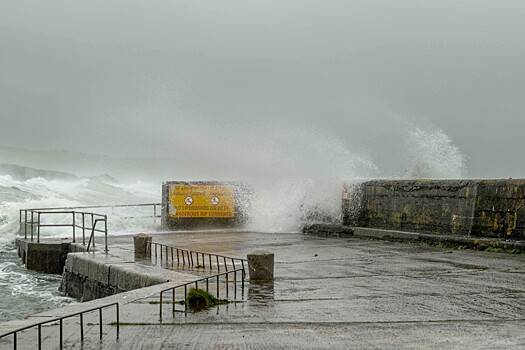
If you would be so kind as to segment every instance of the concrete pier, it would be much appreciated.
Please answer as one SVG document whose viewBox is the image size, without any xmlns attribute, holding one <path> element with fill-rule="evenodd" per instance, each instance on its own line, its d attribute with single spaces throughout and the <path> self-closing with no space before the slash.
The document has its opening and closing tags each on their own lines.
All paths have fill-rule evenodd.
<svg viewBox="0 0 525 350">
<path fill-rule="evenodd" d="M 176 281 L 135 290 L 37 315 L 28 319 L 0 325 L 0 332 L 27 322 L 35 322 L 74 310 L 112 301 L 121 302 L 121 333 L 119 343 L 115 342 L 114 316 L 109 312 L 104 314 L 104 340 L 99 342 L 98 314 L 86 319 L 91 325 L 86 332 L 84 345 L 79 344 L 78 319 L 67 321 L 65 328 L 65 349 L 108 350 L 137 348 L 152 349 L 183 349 L 188 344 L 199 349 L 233 348 L 240 349 L 345 349 L 351 348 L 412 349 L 416 348 L 433 349 L 519 349 L 525 346 L 524 327 L 525 301 L 525 256 L 488 252 L 458 250 L 359 238 L 324 238 L 293 233 L 269 233 L 214 231 L 210 232 L 182 232 L 153 236 L 154 241 L 201 251 L 212 251 L 219 254 L 242 257 L 255 250 L 271 250 L 275 255 L 275 279 L 272 286 L 246 283 L 247 299 L 241 303 L 223 305 L 197 313 L 171 313 L 171 304 L 164 305 L 167 314 L 162 323 L 158 318 L 159 301 L 158 292 Z M 133 242 L 131 236 L 112 238 L 110 249 L 126 251 L 133 257 Z M 55 349 L 58 336 L 58 326 L 44 328 L 44 349 Z M 19 349 L 34 349 L 36 329 L 21 336 Z M 0 344 L 0 350 L 13 348 L 8 338 Z"/>
<path fill-rule="evenodd" d="M 27 269 L 39 272 L 54 274 L 62 274 L 67 255 L 70 251 L 70 242 L 57 240 L 47 240 L 39 243 L 25 239 L 16 239 L 16 246 L 19 257 L 21 258 Z"/>
</svg>

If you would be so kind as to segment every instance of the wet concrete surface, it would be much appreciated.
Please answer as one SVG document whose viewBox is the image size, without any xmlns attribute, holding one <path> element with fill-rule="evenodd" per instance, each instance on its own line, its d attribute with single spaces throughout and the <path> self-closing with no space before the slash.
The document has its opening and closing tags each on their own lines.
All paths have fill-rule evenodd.
<svg viewBox="0 0 525 350">
<path fill-rule="evenodd" d="M 349 238 L 320 238 L 295 234 L 215 231 L 211 232 L 190 232 L 155 235 L 153 241 L 184 248 L 241 257 L 254 250 L 264 249 L 275 253 L 275 280 L 273 284 L 246 285 L 246 300 L 197 313 L 184 315 L 180 306 L 173 316 L 170 311 L 171 304 L 163 305 L 166 315 L 159 323 L 158 293 L 144 294 L 121 307 L 121 336 L 118 343 L 114 341 L 115 326 L 104 325 L 105 339 L 99 342 L 96 315 L 84 345 L 78 344 L 78 335 L 73 326 L 65 338 L 69 349 L 371 349 L 525 349 L 525 256 L 475 251 L 448 250 L 421 245 Z M 110 249 L 117 247 L 118 254 L 132 254 L 132 240 L 130 236 L 113 238 Z M 181 269 L 177 271 L 198 275 L 204 271 Z M 46 340 L 52 350 L 53 331 Z M 142 259 L 141 264 L 152 264 Z"/>
</svg>

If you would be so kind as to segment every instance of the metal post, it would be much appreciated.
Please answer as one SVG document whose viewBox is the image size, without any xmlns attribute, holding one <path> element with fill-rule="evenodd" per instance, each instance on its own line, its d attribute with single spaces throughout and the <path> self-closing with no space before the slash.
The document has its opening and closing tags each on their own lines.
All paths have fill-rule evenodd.
<svg viewBox="0 0 525 350">
<path fill-rule="evenodd" d="M 172 293 L 172 313 L 174 316 L 175 310 L 175 288 L 173 288 Z"/>
<path fill-rule="evenodd" d="M 183 266 L 185 266 L 185 259 L 184 250 L 181 250 L 182 258 L 183 262 Z"/>
<path fill-rule="evenodd" d="M 220 272 L 219 257 L 217 254 L 216 256 L 217 267 L 219 274 Z"/>
<path fill-rule="evenodd" d="M 107 215 L 104 215 L 104 222 L 105 240 L 105 252 L 107 255 L 108 251 L 108 236 L 107 219 Z"/>
<path fill-rule="evenodd" d="M 176 248 L 177 261 L 177 265 L 179 265 L 179 250 L 180 249 Z"/>
<path fill-rule="evenodd" d="M 85 245 L 85 214 L 86 213 L 82 212 L 82 230 L 83 242 L 84 247 Z"/>
<path fill-rule="evenodd" d="M 13 334 L 13 340 L 14 350 L 17 350 L 17 334 L 15 331 Z"/>
<path fill-rule="evenodd" d="M 83 315 L 84 314 L 80 313 L 80 323 L 81 339 L 82 344 L 84 342 L 84 338 L 83 321 Z"/>
<path fill-rule="evenodd" d="M 117 341 L 119 339 L 120 327 L 120 322 L 119 309 L 119 305 L 117 302 L 116 307 L 116 320 L 117 332 L 116 337 Z"/>
<path fill-rule="evenodd" d="M 209 290 L 209 280 L 210 279 L 206 278 L 206 291 L 208 294 Z"/>
<path fill-rule="evenodd" d="M 37 226 L 37 243 L 40 243 L 40 212 L 38 212 L 37 215 L 37 221 L 38 219 Z"/>
<path fill-rule="evenodd" d="M 195 253 L 197 262 L 197 268 L 200 264 L 199 263 L 199 255 L 197 251 L 196 254 Z"/>
<path fill-rule="evenodd" d="M 185 283 L 184 288 L 184 306 L 185 304 L 184 310 L 186 316 L 187 313 L 187 286 Z"/>
<path fill-rule="evenodd" d="M 209 258 L 209 267 L 211 271 L 212 269 L 212 261 L 211 254 L 208 254 Z"/>
<path fill-rule="evenodd" d="M 102 318 L 102 308 L 99 308 L 99 338 L 101 341 L 103 337 L 103 333 Z"/>
<path fill-rule="evenodd" d="M 229 295 L 229 272 L 226 272 L 225 276 L 226 280 L 226 299 L 228 299 Z"/>
<path fill-rule="evenodd" d="M 31 230 L 31 241 L 33 241 L 33 229 L 34 217 L 34 213 L 35 212 L 31 211 L 31 226 L 30 224 Z"/>
<path fill-rule="evenodd" d="M 91 224 L 93 230 L 94 227 L 94 213 L 91 213 Z M 93 245 L 94 247 L 94 244 Z"/>
<path fill-rule="evenodd" d="M 24 210 L 24 236 L 26 240 L 27 238 L 27 210 Z"/>
<path fill-rule="evenodd" d="M 245 271 L 243 268 L 242 273 L 241 287 L 242 295 L 242 300 L 244 300 L 244 283 L 245 275 Z"/>
<path fill-rule="evenodd" d="M 235 269 L 234 272 L 234 300 L 237 300 L 237 272 Z"/>
<path fill-rule="evenodd" d="M 216 285 L 216 291 L 217 299 L 221 298 L 220 297 L 219 288 L 219 275 L 217 275 L 216 280 L 217 278 Z"/>
<path fill-rule="evenodd" d="M 173 267 L 174 261 L 173 247 L 171 247 L 171 260 L 172 264 L 171 264 Z"/>
<path fill-rule="evenodd" d="M 75 243 L 76 239 L 76 214 L 73 210 L 72 215 L 72 220 L 73 236 L 73 243 Z"/>
<path fill-rule="evenodd" d="M 64 320 L 60 319 L 59 324 L 59 348 L 62 349 L 63 347 L 63 321 Z"/>
<path fill-rule="evenodd" d="M 42 328 L 41 324 L 38 324 L 38 350 L 41 350 L 42 343 L 41 336 L 41 328 Z"/>
<path fill-rule="evenodd" d="M 162 312 L 163 306 L 162 308 L 163 304 L 163 291 L 160 292 L 160 297 L 159 310 L 160 322 L 162 322 Z"/>
</svg>

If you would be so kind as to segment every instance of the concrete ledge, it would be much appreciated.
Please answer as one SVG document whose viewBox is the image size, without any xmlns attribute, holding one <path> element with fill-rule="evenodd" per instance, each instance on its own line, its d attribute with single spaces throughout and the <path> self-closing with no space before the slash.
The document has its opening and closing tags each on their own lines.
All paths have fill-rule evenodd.
<svg viewBox="0 0 525 350">
<path fill-rule="evenodd" d="M 71 253 L 67 256 L 62 283 L 60 289 L 68 295 L 84 301 L 96 299 L 122 292 L 168 282 L 168 279 L 153 273 L 148 267 L 137 264 L 131 264 L 117 257 L 102 255 L 98 255 L 87 253 Z"/>
<path fill-rule="evenodd" d="M 419 233 L 391 230 L 357 227 L 353 227 L 355 237 L 371 238 L 395 241 L 406 241 L 421 242 L 433 245 L 442 245 L 452 247 L 458 247 L 479 250 L 484 250 L 505 252 L 514 253 L 525 253 L 525 241 L 510 241 L 497 239 L 462 236 L 439 235 L 424 233 Z"/>
<path fill-rule="evenodd" d="M 28 270 L 53 274 L 62 274 L 67 254 L 70 250 L 70 243 L 66 241 L 62 241 L 58 240 L 54 241 L 37 242 L 24 239 L 16 239 L 16 245 L 18 254 Z"/>
<path fill-rule="evenodd" d="M 393 241 L 420 242 L 432 245 L 442 245 L 452 247 L 458 247 L 479 250 L 498 251 L 512 253 L 525 253 L 525 241 L 515 241 L 485 238 L 462 236 L 437 235 L 433 234 L 412 232 L 360 227 L 352 227 L 340 225 L 312 225 L 309 230 L 327 237 L 341 237 L 339 232 L 353 232 L 353 236 L 362 238 L 388 240 Z M 312 234 L 309 231 L 304 234 Z M 329 232 L 333 229 L 333 233 Z"/>
<path fill-rule="evenodd" d="M 103 254 L 84 253 L 68 253 L 61 284 L 60 290 L 70 296 L 78 299 L 81 301 L 87 301 L 105 297 L 111 295 L 147 287 L 176 280 L 193 280 L 196 276 L 186 274 L 162 269 L 158 267 L 140 264 L 122 257 Z"/>
<path fill-rule="evenodd" d="M 321 224 L 310 224 L 312 225 L 307 225 L 303 227 L 303 233 L 309 235 L 325 237 L 339 237 L 337 238 L 353 236 L 354 232 L 352 228 L 348 226 L 339 225 Z"/>
</svg>

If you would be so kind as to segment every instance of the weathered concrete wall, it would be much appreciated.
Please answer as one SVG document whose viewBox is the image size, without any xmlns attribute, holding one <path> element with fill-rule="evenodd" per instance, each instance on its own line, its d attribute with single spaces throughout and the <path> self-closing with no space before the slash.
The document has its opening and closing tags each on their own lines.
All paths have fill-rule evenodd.
<svg viewBox="0 0 525 350">
<path fill-rule="evenodd" d="M 69 253 L 67 257 L 60 290 L 68 295 L 76 298 L 82 301 L 87 301 L 104 297 L 122 292 L 150 286 L 168 281 L 168 279 L 160 276 L 152 275 L 150 271 L 140 271 L 137 264 L 122 263 L 121 260 L 107 256 L 98 256 L 88 253 Z"/>
<path fill-rule="evenodd" d="M 377 180 L 364 183 L 354 188 L 353 194 L 343 197 L 343 221 L 345 225 L 442 234 L 521 239 L 525 239 L 525 180 Z"/>
<path fill-rule="evenodd" d="M 28 270 L 53 274 L 62 274 L 66 259 L 66 257 L 70 250 L 70 244 L 67 242 L 54 241 L 56 242 L 43 242 L 37 243 L 36 241 L 32 242 L 30 240 L 20 239 L 16 239 L 16 245 L 18 254 Z"/>
</svg>

